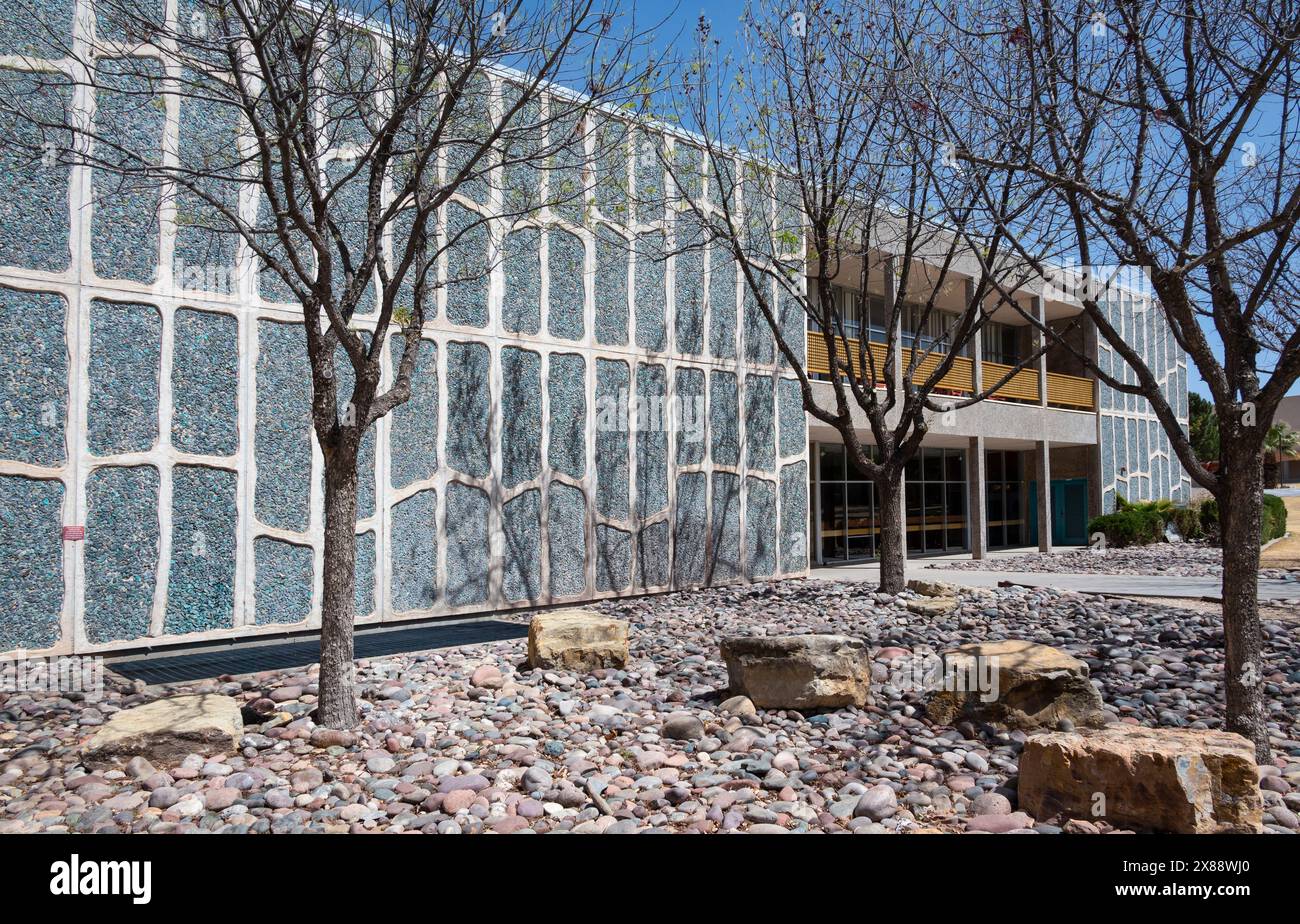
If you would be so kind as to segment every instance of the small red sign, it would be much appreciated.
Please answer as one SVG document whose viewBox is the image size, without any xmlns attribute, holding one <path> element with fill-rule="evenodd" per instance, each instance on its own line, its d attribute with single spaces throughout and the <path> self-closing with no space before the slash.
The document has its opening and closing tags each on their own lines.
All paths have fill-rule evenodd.
<svg viewBox="0 0 1300 924">
<path fill-rule="evenodd" d="M 62 539 L 65 541 L 80 541 L 85 539 L 85 526 L 78 526 L 64 526 L 62 529 Z"/>
</svg>

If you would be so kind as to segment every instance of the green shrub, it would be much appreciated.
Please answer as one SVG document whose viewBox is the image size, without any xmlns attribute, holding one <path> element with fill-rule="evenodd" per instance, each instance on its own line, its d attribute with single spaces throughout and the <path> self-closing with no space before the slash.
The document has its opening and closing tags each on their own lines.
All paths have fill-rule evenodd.
<svg viewBox="0 0 1300 924">
<path fill-rule="evenodd" d="M 1261 513 L 1261 545 L 1285 535 L 1287 531 L 1287 512 L 1284 501 L 1275 495 L 1265 494 L 1263 498 L 1263 507 Z"/>
<path fill-rule="evenodd" d="M 1287 530 L 1287 513 L 1284 501 L 1274 495 L 1264 494 L 1261 512 L 1260 537 L 1261 545 L 1284 535 Z M 1205 537 L 1215 542 L 1220 541 L 1220 521 L 1217 501 L 1213 498 L 1207 498 L 1200 504 L 1200 524 Z"/>
<path fill-rule="evenodd" d="M 1219 515 L 1217 500 L 1211 497 L 1204 500 L 1199 507 L 1200 520 L 1203 533 L 1217 542 L 1220 530 Z"/>
<path fill-rule="evenodd" d="M 1204 537 L 1204 533 L 1201 523 L 1200 512 L 1194 507 L 1173 507 L 1169 512 L 1166 522 L 1172 522 L 1178 532 L 1184 540 L 1198 540 Z"/>
<path fill-rule="evenodd" d="M 1163 540 L 1165 521 L 1155 510 L 1145 509 L 1141 506 L 1127 505 L 1113 513 L 1094 518 L 1088 525 L 1089 536 L 1099 533 L 1103 534 L 1109 547 L 1121 548 L 1132 545 L 1146 545 Z"/>
</svg>

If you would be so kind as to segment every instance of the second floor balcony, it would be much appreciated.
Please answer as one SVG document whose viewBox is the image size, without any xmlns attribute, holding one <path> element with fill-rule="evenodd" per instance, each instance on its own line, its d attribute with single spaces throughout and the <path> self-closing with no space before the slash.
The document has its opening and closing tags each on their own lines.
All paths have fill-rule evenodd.
<svg viewBox="0 0 1300 924">
<path fill-rule="evenodd" d="M 991 322 L 980 332 L 979 359 L 972 355 L 956 355 L 934 391 L 936 397 L 946 394 L 964 398 L 976 392 L 996 386 L 988 400 L 1002 401 L 1083 411 L 1097 411 L 1096 380 L 1080 374 L 1082 365 L 1063 347 L 1052 347 L 1043 358 L 1019 368 L 1022 358 L 1033 355 L 1031 326 Z M 864 379 L 874 376 L 874 385 L 881 388 L 888 373 L 886 335 L 883 326 L 870 323 L 878 318 L 856 320 L 846 310 L 843 336 L 834 338 L 839 363 L 849 365 Z M 934 373 L 947 356 L 941 341 L 945 321 L 954 320 L 938 310 L 931 312 L 929 333 L 919 333 L 906 323 L 900 341 L 900 360 L 905 370 L 911 366 L 913 381 L 923 381 Z M 808 330 L 807 368 L 808 374 L 827 378 L 831 370 L 827 338 L 817 329 Z M 1052 365 L 1070 365 L 1070 372 L 1053 370 Z M 870 358 L 861 353 L 864 342 Z M 1079 336 L 1080 349 L 1086 338 Z M 878 313 L 885 315 L 883 302 Z M 976 353 L 968 348 L 963 354 Z M 846 305 L 851 297 L 844 295 Z"/>
</svg>

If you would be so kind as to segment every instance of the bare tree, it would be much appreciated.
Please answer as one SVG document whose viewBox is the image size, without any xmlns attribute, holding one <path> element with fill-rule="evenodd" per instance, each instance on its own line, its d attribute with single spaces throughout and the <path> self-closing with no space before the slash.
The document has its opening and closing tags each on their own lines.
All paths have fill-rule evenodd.
<svg viewBox="0 0 1300 924">
<path fill-rule="evenodd" d="M 745 321 L 770 330 L 784 363 L 798 379 L 805 411 L 840 433 L 851 463 L 875 484 L 879 498 L 881 587 L 889 593 L 905 587 L 904 471 L 935 422 L 991 395 L 1043 353 L 1037 348 L 994 382 L 975 383 L 967 355 L 993 313 L 1014 301 L 1034 271 L 1012 253 L 999 226 L 984 224 L 983 196 L 992 194 L 1023 219 L 1031 220 L 1038 200 L 1020 196 L 1010 184 L 993 187 L 994 171 L 956 168 L 950 144 L 936 139 L 936 105 L 921 94 L 920 70 L 945 66 L 941 48 L 924 55 L 907 52 L 904 32 L 909 5 L 895 0 L 872 0 L 854 4 L 813 3 L 792 13 L 782 4 L 759 2 L 748 8 L 742 23 L 741 48 L 733 57 L 723 53 L 702 16 L 693 56 L 683 65 L 673 119 L 698 135 L 702 158 L 664 158 L 682 195 L 679 206 L 691 229 L 677 234 L 676 248 L 709 247 L 739 268 L 748 305 Z M 826 357 L 826 386 L 819 388 L 804 346 L 804 334 Z"/>
<path fill-rule="evenodd" d="M 1270 752 L 1257 598 L 1264 442 L 1279 401 L 1300 377 L 1300 314 L 1295 297 L 1300 211 L 1300 174 L 1295 160 L 1300 4 L 1293 2 L 1081 2 L 1006 0 L 968 6 L 947 15 L 943 32 L 960 52 L 963 95 L 956 107 L 975 128 L 960 152 L 962 162 L 1051 190 L 1056 214 L 1046 225 L 1069 234 L 1061 254 L 1094 278 L 1079 288 L 1080 301 L 1103 341 L 1133 371 L 1130 379 L 1080 356 L 1109 387 L 1149 401 L 1186 473 L 1218 500 L 1222 524 L 1227 726 L 1252 740 L 1262 761 Z M 1110 267 L 1142 267 L 1176 343 L 1189 357 L 1210 391 L 1221 440 L 1221 463 L 1216 472 L 1202 463 L 1145 354 L 1123 336 L 1104 291 Z M 1026 225 L 989 199 L 988 212 L 1008 230 L 1022 258 L 1034 261 L 1066 239 Z"/>
<path fill-rule="evenodd" d="M 36 131 L 24 135 L 27 144 L 60 143 L 59 160 L 89 165 L 116 188 L 96 188 L 97 200 L 134 187 L 160 186 L 174 202 L 177 223 L 241 241 L 256 263 L 263 291 L 300 308 L 311 381 L 310 419 L 324 459 L 324 539 L 319 724 L 342 728 L 356 723 L 353 634 L 359 456 L 375 422 L 409 399 L 424 323 L 437 315 L 437 291 L 485 275 L 500 255 L 496 244 L 515 222 L 585 202 L 586 123 L 593 106 L 636 107 L 654 67 L 647 56 L 633 55 L 641 33 L 616 19 L 614 5 L 597 0 L 556 0 L 535 5 L 509 0 L 377 0 L 307 4 L 290 0 L 195 0 L 175 22 L 136 0 L 98 0 L 96 38 L 87 48 L 62 37 L 75 81 L 130 106 L 194 105 L 233 129 L 230 141 L 189 156 L 167 157 L 103 123 L 76 126 L 12 96 L 3 105 Z M 391 377 L 384 377 L 385 350 L 391 339 L 396 362 Z"/>
</svg>

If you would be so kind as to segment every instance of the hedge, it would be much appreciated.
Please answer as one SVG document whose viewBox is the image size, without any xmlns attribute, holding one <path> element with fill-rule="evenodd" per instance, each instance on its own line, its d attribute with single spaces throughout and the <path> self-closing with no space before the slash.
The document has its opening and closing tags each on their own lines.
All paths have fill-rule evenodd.
<svg viewBox="0 0 1300 924">
<path fill-rule="evenodd" d="M 1287 531 L 1287 512 L 1284 501 L 1275 495 L 1264 494 L 1261 514 L 1260 545 L 1285 535 Z M 1200 506 L 1200 519 L 1203 530 L 1207 535 L 1217 537 L 1219 533 L 1219 512 L 1217 502 L 1214 498 L 1207 498 Z"/>
<path fill-rule="evenodd" d="M 1131 506 L 1093 519 L 1089 524 L 1088 529 L 1089 537 L 1101 532 L 1108 547 L 1124 547 L 1132 545 L 1146 545 L 1161 540 L 1164 535 L 1165 521 L 1157 511 Z"/>
</svg>

